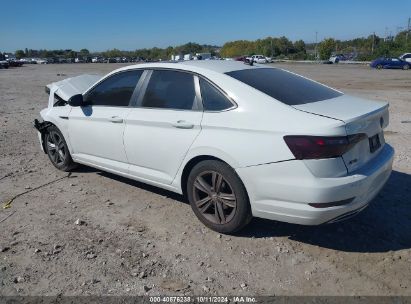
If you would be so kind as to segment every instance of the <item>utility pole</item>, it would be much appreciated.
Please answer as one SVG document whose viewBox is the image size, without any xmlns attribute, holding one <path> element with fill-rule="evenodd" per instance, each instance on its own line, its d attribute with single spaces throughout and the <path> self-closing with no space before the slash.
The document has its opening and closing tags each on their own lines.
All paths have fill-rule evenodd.
<svg viewBox="0 0 411 304">
<path fill-rule="evenodd" d="M 317 49 L 318 37 L 318 31 L 316 31 L 315 34 L 316 34 L 315 43 L 315 57 L 316 61 L 318 57 L 317 51 L 318 53 Z"/>
<path fill-rule="evenodd" d="M 372 50 L 371 53 L 373 54 L 374 53 L 375 41 L 375 32 L 373 32 L 372 46 Z"/>
<path fill-rule="evenodd" d="M 406 44 L 408 42 L 408 38 L 410 30 L 411 20 L 411 18 L 408 18 L 408 23 L 406 35 Z"/>
<path fill-rule="evenodd" d="M 275 57 L 274 56 L 273 51 L 273 40 L 271 37 L 270 41 L 271 51 L 271 58 Z"/>
</svg>

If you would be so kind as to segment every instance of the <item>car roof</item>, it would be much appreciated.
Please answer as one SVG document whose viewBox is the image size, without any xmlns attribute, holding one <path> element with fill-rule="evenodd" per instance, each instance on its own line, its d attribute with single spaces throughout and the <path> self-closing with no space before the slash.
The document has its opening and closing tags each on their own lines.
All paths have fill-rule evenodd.
<svg viewBox="0 0 411 304">
<path fill-rule="evenodd" d="M 160 68 L 179 69 L 191 71 L 196 72 L 213 71 L 211 72 L 224 73 L 240 70 L 262 68 L 263 66 L 256 64 L 251 66 L 242 62 L 230 60 L 192 60 L 188 61 L 166 62 L 146 63 L 128 66 L 122 69 L 148 68 Z"/>
<path fill-rule="evenodd" d="M 194 61 L 185 61 L 180 63 L 183 65 L 197 67 L 210 70 L 221 73 L 225 73 L 238 70 L 251 69 L 259 68 L 260 66 L 256 65 L 250 66 L 249 64 L 245 64 L 244 62 L 229 60 L 198 60 Z"/>
</svg>

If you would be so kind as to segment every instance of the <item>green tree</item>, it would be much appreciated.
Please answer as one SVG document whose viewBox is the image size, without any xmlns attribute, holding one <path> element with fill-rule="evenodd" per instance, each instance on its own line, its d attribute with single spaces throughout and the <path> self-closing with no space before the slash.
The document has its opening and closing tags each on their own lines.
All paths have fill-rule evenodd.
<svg viewBox="0 0 411 304">
<path fill-rule="evenodd" d="M 21 59 L 21 58 L 25 57 L 25 52 L 22 50 L 17 50 L 15 53 L 15 55 L 17 59 Z"/>
<path fill-rule="evenodd" d="M 79 55 L 85 57 L 83 56 L 88 56 L 90 53 L 88 49 L 83 48 L 83 49 L 80 50 Z"/>
<path fill-rule="evenodd" d="M 335 40 L 331 38 L 326 38 L 328 39 L 324 39 L 318 46 L 318 50 L 320 57 L 321 60 L 325 60 L 329 58 L 334 50 L 335 50 L 336 42 Z"/>
<path fill-rule="evenodd" d="M 306 53 L 306 46 L 304 41 L 302 40 L 298 40 L 294 42 L 294 48 L 297 53 L 301 52 Z"/>
</svg>

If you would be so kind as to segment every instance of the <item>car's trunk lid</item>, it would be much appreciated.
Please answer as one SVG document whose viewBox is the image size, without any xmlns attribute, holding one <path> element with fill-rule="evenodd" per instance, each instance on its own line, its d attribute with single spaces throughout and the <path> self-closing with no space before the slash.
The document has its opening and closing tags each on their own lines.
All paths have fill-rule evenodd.
<svg viewBox="0 0 411 304">
<path fill-rule="evenodd" d="M 362 134 L 366 135 L 348 151 L 342 156 L 347 167 L 348 172 L 352 172 L 358 169 L 367 163 L 379 153 L 385 143 L 383 130 L 389 123 L 388 102 L 375 101 L 367 100 L 346 95 L 343 95 L 336 98 L 293 106 L 295 108 L 302 111 L 343 121 L 345 124 L 347 135 Z"/>
</svg>

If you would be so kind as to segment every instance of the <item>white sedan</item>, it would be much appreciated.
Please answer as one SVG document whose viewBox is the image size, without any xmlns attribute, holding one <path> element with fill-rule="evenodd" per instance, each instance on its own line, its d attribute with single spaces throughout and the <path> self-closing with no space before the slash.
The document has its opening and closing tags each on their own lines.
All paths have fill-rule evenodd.
<svg viewBox="0 0 411 304">
<path fill-rule="evenodd" d="M 83 164 L 185 195 L 190 203 L 195 214 L 206 226 L 223 233 L 232 233 L 244 227 L 253 216 L 298 224 L 315 225 L 346 219 L 364 209 L 383 187 L 391 173 L 394 150 L 385 142 L 383 130 L 388 124 L 388 104 L 350 96 L 309 79 L 281 69 L 247 65 L 232 61 L 189 61 L 191 62 L 141 64 L 118 69 L 105 76 L 84 75 L 49 84 L 46 89 L 50 93 L 48 107 L 40 112 L 42 120 L 35 122 L 42 148 L 56 168 L 66 171 L 71 170 L 78 164 Z"/>
</svg>

